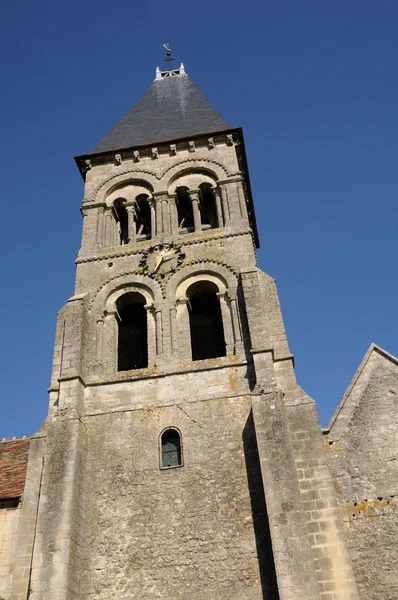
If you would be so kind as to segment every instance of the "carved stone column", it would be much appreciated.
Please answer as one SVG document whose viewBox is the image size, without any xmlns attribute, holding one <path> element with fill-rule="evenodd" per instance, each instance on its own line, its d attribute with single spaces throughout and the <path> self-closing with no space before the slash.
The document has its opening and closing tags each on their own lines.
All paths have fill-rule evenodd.
<svg viewBox="0 0 398 600">
<path fill-rule="evenodd" d="M 111 247 L 113 244 L 113 238 L 114 220 L 112 212 L 112 209 L 108 208 L 107 207 L 105 214 L 105 247 Z"/>
<path fill-rule="evenodd" d="M 171 234 L 174 235 L 178 234 L 178 216 L 176 202 L 176 194 L 173 194 L 169 195 L 169 208 L 170 216 Z"/>
<path fill-rule="evenodd" d="M 162 221 L 163 233 L 168 234 L 170 233 L 170 220 L 169 213 L 168 196 L 163 196 L 162 199 Z"/>
<path fill-rule="evenodd" d="M 214 191 L 215 202 L 216 206 L 217 222 L 218 227 L 222 227 L 224 225 L 222 212 L 221 191 L 218 187 Z"/>
<path fill-rule="evenodd" d="M 103 370 L 108 373 L 113 373 L 117 371 L 117 358 L 118 336 L 118 331 L 116 311 L 106 312 L 103 323 L 102 332 L 103 333 L 102 340 L 102 358 Z"/>
<path fill-rule="evenodd" d="M 96 360 L 98 365 L 102 367 L 103 344 L 104 325 L 104 321 L 102 317 L 97 319 L 96 334 Z"/>
<path fill-rule="evenodd" d="M 97 230 L 96 243 L 98 247 L 103 247 L 104 243 L 104 213 L 105 207 L 106 206 L 102 205 L 97 207 Z"/>
<path fill-rule="evenodd" d="M 230 219 L 230 214 L 229 207 L 227 190 L 225 184 L 220 183 L 219 186 L 223 215 L 224 224 L 228 223 Z"/>
<path fill-rule="evenodd" d="M 155 200 L 156 225 L 156 235 L 158 236 L 163 232 L 162 227 L 162 198 L 160 197 L 156 197 Z"/>
<path fill-rule="evenodd" d="M 229 308 L 227 293 L 225 292 L 218 292 L 217 294 L 220 304 L 223 326 L 224 332 L 224 336 L 226 347 L 226 352 L 228 356 L 234 353 L 234 348 L 235 344 L 233 326 L 230 307 Z"/>
<path fill-rule="evenodd" d="M 155 309 L 153 304 L 146 304 L 145 308 L 147 312 L 147 325 L 148 339 L 147 343 L 148 357 L 148 367 L 150 368 L 156 365 L 157 346 L 157 329 L 156 324 Z"/>
<path fill-rule="evenodd" d="M 199 201 L 199 190 L 189 190 L 189 194 L 191 199 L 193 209 L 194 225 L 195 232 L 201 231 L 201 219 Z"/>
<path fill-rule="evenodd" d="M 150 207 L 151 223 L 151 238 L 154 238 L 156 235 L 156 217 L 155 204 L 155 200 L 152 198 L 148 198 L 148 202 Z"/>
<path fill-rule="evenodd" d="M 135 243 L 136 241 L 136 232 L 135 211 L 134 204 L 132 203 L 126 203 L 126 208 L 128 219 L 128 229 L 129 243 Z"/>
<path fill-rule="evenodd" d="M 80 210 L 83 218 L 82 231 L 81 250 L 86 249 L 89 244 L 88 245 L 89 240 L 88 227 L 88 217 L 89 213 L 88 209 L 84 208 L 81 208 Z"/>
<path fill-rule="evenodd" d="M 177 323 L 177 310 L 176 306 L 173 306 L 170 310 L 170 323 L 171 343 L 171 347 L 173 354 L 177 352 L 178 350 L 178 346 Z"/>
<path fill-rule="evenodd" d="M 238 314 L 236 297 L 230 297 L 229 301 L 230 305 L 231 314 L 233 331 L 235 343 L 235 355 L 242 347 L 242 339 L 240 323 Z"/>
<path fill-rule="evenodd" d="M 177 298 L 176 302 L 177 306 L 177 323 L 178 337 L 177 346 L 180 360 L 188 362 L 192 360 L 192 352 L 191 345 L 190 328 L 188 308 L 188 299 L 184 297 L 185 298 Z"/>
<path fill-rule="evenodd" d="M 239 203 L 241 215 L 241 217 L 246 218 L 247 218 L 247 212 L 245 194 L 243 186 L 243 182 L 242 180 L 237 182 L 237 188 Z"/>
<path fill-rule="evenodd" d="M 162 320 L 161 309 L 159 308 L 155 310 L 156 332 L 156 351 L 157 357 L 160 356 L 163 350 L 163 339 L 162 324 Z"/>
</svg>

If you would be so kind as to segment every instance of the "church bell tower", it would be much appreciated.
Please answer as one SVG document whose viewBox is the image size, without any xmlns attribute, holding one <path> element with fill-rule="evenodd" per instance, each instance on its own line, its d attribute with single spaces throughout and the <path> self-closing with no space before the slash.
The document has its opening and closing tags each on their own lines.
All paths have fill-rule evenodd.
<svg viewBox="0 0 398 600">
<path fill-rule="evenodd" d="M 270 599 L 351 600 L 359 598 L 339 521 L 334 489 L 326 464 L 315 404 L 297 385 L 274 280 L 257 268 L 256 249 L 259 243 L 242 131 L 228 126 L 181 67 L 160 72 L 142 98 L 98 144 L 91 153 L 75 158 L 84 182 L 82 245 L 78 253 L 75 291 L 58 316 L 48 418 L 36 438 L 38 464 L 42 464 L 39 505 L 29 586 L 30 600 L 107 600 L 111 599 L 218 600 Z M 27 499 L 35 484 L 27 481 Z"/>
</svg>

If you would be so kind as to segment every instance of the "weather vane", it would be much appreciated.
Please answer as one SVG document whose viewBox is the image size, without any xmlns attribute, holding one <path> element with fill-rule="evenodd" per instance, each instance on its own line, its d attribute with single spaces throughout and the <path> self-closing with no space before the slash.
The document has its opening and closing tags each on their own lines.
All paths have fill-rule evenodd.
<svg viewBox="0 0 398 600">
<path fill-rule="evenodd" d="M 168 69 L 170 72 L 171 68 L 171 63 L 174 59 L 175 60 L 172 56 L 171 58 L 171 50 L 169 44 L 165 43 L 163 45 L 166 51 L 166 57 L 163 61 L 168 62 L 169 69 Z"/>
</svg>

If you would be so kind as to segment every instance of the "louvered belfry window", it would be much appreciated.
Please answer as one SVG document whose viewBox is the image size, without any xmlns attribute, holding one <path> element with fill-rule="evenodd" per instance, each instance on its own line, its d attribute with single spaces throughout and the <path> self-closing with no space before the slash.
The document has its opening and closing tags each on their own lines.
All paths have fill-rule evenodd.
<svg viewBox="0 0 398 600">
<path fill-rule="evenodd" d="M 168 429 L 162 434 L 161 441 L 161 464 L 162 468 L 168 468 L 173 467 L 182 466 L 181 440 L 180 435 L 178 431 L 174 429 Z"/>
</svg>

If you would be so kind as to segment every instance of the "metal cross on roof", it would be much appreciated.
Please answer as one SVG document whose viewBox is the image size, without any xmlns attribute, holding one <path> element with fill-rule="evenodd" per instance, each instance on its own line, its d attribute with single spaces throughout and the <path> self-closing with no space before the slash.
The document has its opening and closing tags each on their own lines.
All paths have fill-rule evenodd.
<svg viewBox="0 0 398 600">
<path fill-rule="evenodd" d="M 166 51 L 166 58 L 162 60 L 164 60 L 164 62 L 168 62 L 169 72 L 171 69 L 171 63 L 174 59 L 175 60 L 172 56 L 171 58 L 171 50 L 169 44 L 165 43 L 163 45 Z"/>
</svg>

